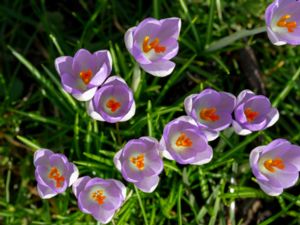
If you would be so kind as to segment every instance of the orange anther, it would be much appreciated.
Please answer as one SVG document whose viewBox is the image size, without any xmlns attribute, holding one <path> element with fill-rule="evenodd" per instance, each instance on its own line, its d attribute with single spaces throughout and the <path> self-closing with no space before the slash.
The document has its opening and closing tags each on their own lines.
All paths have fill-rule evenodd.
<svg viewBox="0 0 300 225">
<path fill-rule="evenodd" d="M 206 121 L 213 122 L 218 121 L 220 119 L 219 115 L 216 114 L 216 110 L 217 111 L 215 107 L 211 107 L 213 108 L 203 108 L 200 112 L 200 118 Z"/>
<path fill-rule="evenodd" d="M 80 72 L 80 76 L 83 82 L 87 85 L 90 81 L 92 77 L 92 71 L 93 70 L 89 69 L 86 71 L 82 71 Z"/>
<path fill-rule="evenodd" d="M 97 190 L 97 191 L 92 193 L 92 198 L 100 205 L 102 205 L 103 204 L 106 197 L 103 193 L 105 192 L 102 190 Z"/>
<path fill-rule="evenodd" d="M 277 158 L 273 160 L 272 159 L 266 160 L 264 163 L 264 167 L 268 170 L 273 173 L 275 172 L 275 168 L 282 170 L 286 167 L 285 166 L 283 160 L 281 158 Z"/>
<path fill-rule="evenodd" d="M 106 107 L 109 108 L 110 108 L 111 112 L 115 112 L 117 110 L 121 107 L 121 103 L 117 101 L 113 98 L 109 99 L 106 103 Z"/>
<path fill-rule="evenodd" d="M 246 108 L 244 111 L 244 113 L 246 116 L 248 122 L 250 122 L 254 121 L 259 114 L 258 112 L 254 111 L 250 108 Z"/>
<path fill-rule="evenodd" d="M 283 16 L 278 20 L 277 25 L 278 26 L 283 28 L 287 28 L 288 32 L 294 32 L 294 28 L 295 30 L 297 27 L 297 23 L 296 21 L 292 21 L 288 22 L 287 20 L 291 18 L 291 15 L 288 14 Z"/>
<path fill-rule="evenodd" d="M 56 167 L 52 167 L 48 175 L 49 178 L 54 180 L 56 183 L 56 188 L 58 188 L 62 187 L 61 182 L 64 182 L 65 178 L 62 176 L 61 176 L 59 171 Z"/>
<path fill-rule="evenodd" d="M 176 141 L 176 146 L 181 147 L 191 147 L 193 143 L 192 143 L 191 139 L 187 137 L 185 133 L 181 133 L 181 134 Z"/>
<path fill-rule="evenodd" d="M 136 168 L 140 169 L 138 170 L 143 170 L 144 168 L 144 154 L 140 154 L 136 157 L 131 157 L 130 160 L 131 163 L 136 166 Z"/>
<path fill-rule="evenodd" d="M 151 37 L 147 36 L 144 38 L 143 45 L 143 50 L 146 54 L 147 53 L 151 50 L 154 49 L 155 52 L 158 53 L 163 53 L 166 49 L 166 47 L 164 46 L 159 45 L 160 40 L 158 39 L 160 38 L 156 38 L 150 43 L 149 44 L 150 38 Z"/>
</svg>

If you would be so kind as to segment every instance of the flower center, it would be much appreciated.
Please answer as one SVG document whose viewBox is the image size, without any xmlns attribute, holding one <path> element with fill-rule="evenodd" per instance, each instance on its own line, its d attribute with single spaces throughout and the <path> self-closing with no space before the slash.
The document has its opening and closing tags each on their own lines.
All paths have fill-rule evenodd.
<svg viewBox="0 0 300 225">
<path fill-rule="evenodd" d="M 49 174 L 48 175 L 49 178 L 54 180 L 56 184 L 55 183 L 56 188 L 58 188 L 62 187 L 61 182 L 64 182 L 65 178 L 62 176 L 61 176 L 59 171 L 56 167 L 52 167 L 50 170 Z"/>
<path fill-rule="evenodd" d="M 112 111 L 110 112 L 114 112 L 116 111 L 121 107 L 121 103 L 117 101 L 113 98 L 110 98 L 106 103 L 106 107 L 110 109 Z"/>
<path fill-rule="evenodd" d="M 176 146 L 181 147 L 191 147 L 193 143 L 192 143 L 191 139 L 187 137 L 185 133 L 181 133 L 181 134 L 176 141 Z"/>
<path fill-rule="evenodd" d="M 295 31 L 293 30 L 297 28 L 297 23 L 296 21 L 292 21 L 288 22 L 287 20 L 291 18 L 291 15 L 287 14 L 283 16 L 278 20 L 277 25 L 278 27 L 287 28 L 288 32 L 292 33 L 293 32 Z"/>
<path fill-rule="evenodd" d="M 276 172 L 275 171 L 275 168 L 282 170 L 286 167 L 285 166 L 283 160 L 280 158 L 275 158 L 274 160 L 270 159 L 263 162 L 265 163 L 263 164 L 266 169 L 272 173 Z"/>
<path fill-rule="evenodd" d="M 206 121 L 213 122 L 218 121 L 220 119 L 219 115 L 216 114 L 216 110 L 217 111 L 215 107 L 210 107 L 212 108 L 203 108 L 200 112 L 200 118 Z"/>
<path fill-rule="evenodd" d="M 144 154 L 140 154 L 136 157 L 131 157 L 130 160 L 131 163 L 136 166 L 136 168 L 140 169 L 138 170 L 143 170 L 144 168 Z"/>
<path fill-rule="evenodd" d="M 102 205 L 103 204 L 105 199 L 106 199 L 106 197 L 103 193 L 105 192 L 102 190 L 98 190 L 92 193 L 92 198 L 100 205 Z"/>
<path fill-rule="evenodd" d="M 147 53 L 153 49 L 154 49 L 155 53 L 163 53 L 166 49 L 166 47 L 161 45 L 159 45 L 160 40 L 158 39 L 160 38 L 156 38 L 150 43 L 149 44 L 150 38 L 151 37 L 147 36 L 144 38 L 143 45 L 143 50 L 146 54 Z"/>
<path fill-rule="evenodd" d="M 90 81 L 92 77 L 92 71 L 93 70 L 89 69 L 85 71 L 81 71 L 80 73 L 80 77 L 85 84 L 87 85 Z"/>
<path fill-rule="evenodd" d="M 248 122 L 253 122 L 259 114 L 259 112 L 254 111 L 250 108 L 246 108 L 244 111 L 244 113 L 246 116 Z"/>
</svg>

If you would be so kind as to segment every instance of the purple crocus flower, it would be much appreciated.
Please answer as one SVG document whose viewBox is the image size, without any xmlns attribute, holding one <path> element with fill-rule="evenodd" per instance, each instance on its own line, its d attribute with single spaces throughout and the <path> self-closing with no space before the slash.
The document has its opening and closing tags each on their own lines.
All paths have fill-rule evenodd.
<svg viewBox="0 0 300 225">
<path fill-rule="evenodd" d="M 167 159 L 174 160 L 181 164 L 186 164 L 201 165 L 210 162 L 213 156 L 212 148 L 208 144 L 207 139 L 203 132 L 194 119 L 188 116 L 182 116 L 170 122 L 165 126 L 162 139 L 161 140 L 161 144 L 163 147 L 163 154 Z"/>
<path fill-rule="evenodd" d="M 276 45 L 282 45 L 286 44 L 295 45 L 300 45 L 300 12 L 299 14 L 300 8 L 300 0 L 276 0 L 270 5 L 269 5 L 265 13 L 265 17 L 267 26 L 267 30 L 268 36 L 272 43 Z"/>
<path fill-rule="evenodd" d="M 253 149 L 250 155 L 250 163 L 252 171 L 256 178 L 259 185 L 264 192 L 269 195 L 274 196 L 280 195 L 283 191 L 283 189 L 293 186 L 297 182 L 299 174 L 300 168 L 300 147 L 296 145 L 293 145 L 288 141 L 284 139 L 277 139 L 266 145 L 257 147 Z"/>
<path fill-rule="evenodd" d="M 155 76 L 163 77 L 169 75 L 173 71 L 175 67 L 175 63 L 170 60 L 177 55 L 178 51 L 178 39 L 181 27 L 181 22 L 180 18 L 174 18 L 169 18 L 158 20 L 152 18 L 148 18 L 144 20 L 138 25 L 129 29 L 125 35 L 125 43 L 128 50 L 135 59 L 139 64 L 146 72 Z"/>
<path fill-rule="evenodd" d="M 69 162 L 65 155 L 56 153 L 54 153 L 50 150 L 46 149 L 40 149 L 35 152 L 34 156 L 35 176 L 37 183 L 37 189 L 39 194 L 41 198 L 46 199 L 50 198 L 56 195 L 65 191 L 67 187 L 71 186 L 77 179 L 79 174 L 77 168 L 74 164 Z"/>
<path fill-rule="evenodd" d="M 91 178 L 86 176 L 80 178 L 73 184 L 72 188 L 75 195 L 78 201 L 78 206 L 81 211 L 87 214 L 91 214 L 95 219 L 101 223 L 106 224 L 111 221 L 116 211 L 120 208 L 124 201 L 126 196 L 126 189 L 124 185 L 119 181 L 112 179 Z"/>
<path fill-rule="evenodd" d="M 223 130 L 230 126 L 232 122 L 232 113 L 234 109 L 236 102 L 236 98 L 232 94 L 225 92 L 218 92 L 212 89 L 206 89 L 198 94 L 193 94 L 187 97 L 184 101 L 185 110 L 188 116 L 190 116 L 197 121 L 199 125 L 202 129 L 206 136 L 209 141 L 216 139 L 219 135 L 219 131 Z"/>
<path fill-rule="evenodd" d="M 247 135 L 255 131 L 263 130 L 275 124 L 279 118 L 279 114 L 277 109 L 273 108 L 268 98 L 264 96 L 260 95 L 255 95 L 252 91 L 248 90 L 243 90 L 239 95 L 237 99 L 237 105 L 234 112 L 235 118 L 232 124 L 234 129 L 237 134 L 242 135 Z"/>
<path fill-rule="evenodd" d="M 64 90 L 69 93 L 75 98 L 80 101 L 87 101 L 91 99 L 94 95 L 99 86 L 101 85 L 110 74 L 112 69 L 112 60 L 109 51 L 105 50 L 98 51 L 92 54 L 87 50 L 81 49 L 76 52 L 74 57 L 67 56 L 63 56 L 59 57 L 55 60 L 55 67 L 57 71 L 61 78 L 61 82 Z"/>
<path fill-rule="evenodd" d="M 124 147 L 124 148 L 117 152 L 114 158 L 114 163 L 116 167 L 122 174 L 125 180 L 134 184 L 138 188 L 144 192 L 152 193 L 157 186 L 159 182 L 159 175 L 163 169 L 163 162 L 160 156 L 161 147 L 156 139 L 148 137 L 140 137 L 142 138 L 130 140 Z"/>
<path fill-rule="evenodd" d="M 136 108 L 132 90 L 131 90 L 123 79 L 117 76 L 110 77 L 96 93 L 94 97 L 88 104 L 88 113 L 93 119 L 101 121 L 105 121 L 111 123 L 121 122 L 126 121 L 133 117 L 135 113 L 135 108 Z"/>
</svg>

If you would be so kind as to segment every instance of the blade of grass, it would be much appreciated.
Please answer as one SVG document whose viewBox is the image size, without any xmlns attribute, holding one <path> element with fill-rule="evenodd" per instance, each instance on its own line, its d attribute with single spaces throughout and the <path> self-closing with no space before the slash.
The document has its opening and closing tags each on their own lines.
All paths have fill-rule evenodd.
<svg viewBox="0 0 300 225">
<path fill-rule="evenodd" d="M 288 81 L 287 85 L 285 87 L 280 93 L 274 101 L 272 105 L 275 107 L 277 107 L 287 96 L 290 92 L 293 87 L 294 87 L 295 83 L 295 82 L 298 78 L 300 74 L 300 66 L 294 75 L 293 75 L 292 79 Z"/>
<path fill-rule="evenodd" d="M 145 225 L 148 225 L 147 215 L 146 215 L 144 207 L 140 196 L 139 191 L 134 184 L 134 187 L 138 200 L 142 213 L 144 220 Z"/>
<path fill-rule="evenodd" d="M 266 27 L 260 27 L 252 30 L 244 30 L 238 31 L 232 34 L 217 41 L 211 44 L 207 47 L 205 51 L 208 52 L 212 52 L 223 48 L 228 46 L 232 44 L 238 40 L 246 37 L 266 32 Z"/>
</svg>

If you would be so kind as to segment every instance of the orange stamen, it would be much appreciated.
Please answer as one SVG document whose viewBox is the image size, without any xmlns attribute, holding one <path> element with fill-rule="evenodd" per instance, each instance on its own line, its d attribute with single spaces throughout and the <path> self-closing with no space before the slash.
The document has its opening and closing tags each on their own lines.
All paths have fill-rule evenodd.
<svg viewBox="0 0 300 225">
<path fill-rule="evenodd" d="M 193 143 L 192 143 L 191 139 L 187 137 L 185 133 L 181 133 L 181 134 L 176 141 L 176 146 L 181 147 L 191 147 Z"/>
<path fill-rule="evenodd" d="M 294 21 L 287 22 L 287 20 L 291 18 L 291 15 L 287 14 L 283 16 L 282 16 L 277 23 L 277 26 L 284 28 L 287 28 L 288 32 L 292 33 L 293 32 L 295 31 L 293 30 L 297 28 L 297 23 L 298 22 Z"/>
<path fill-rule="evenodd" d="M 264 167 L 272 173 L 276 172 L 275 171 L 275 168 L 282 170 L 286 167 L 285 166 L 283 160 L 281 158 L 277 158 L 273 160 L 272 159 L 266 160 L 264 163 Z"/>
<path fill-rule="evenodd" d="M 56 167 L 52 167 L 48 175 L 49 178 L 54 180 L 56 183 L 56 188 L 58 188 L 62 187 L 61 182 L 64 182 L 65 178 L 62 176 L 61 176 L 59 171 Z"/>
<path fill-rule="evenodd" d="M 253 122 L 259 114 L 258 112 L 254 111 L 253 112 L 251 108 L 246 108 L 244 111 L 244 113 L 246 116 L 248 122 Z"/>
<path fill-rule="evenodd" d="M 80 72 L 80 76 L 83 82 L 87 85 L 90 81 L 92 77 L 92 71 L 93 70 L 89 69 L 86 71 L 82 71 Z"/>
<path fill-rule="evenodd" d="M 213 122 L 217 121 L 221 118 L 216 114 L 216 110 L 217 111 L 215 107 L 211 107 L 213 108 L 203 108 L 200 112 L 200 118 L 206 121 Z"/>
<path fill-rule="evenodd" d="M 136 157 L 132 157 L 130 158 L 130 162 L 136 166 L 139 170 L 143 170 L 144 168 L 144 154 L 140 154 Z"/>
<path fill-rule="evenodd" d="M 163 53 L 166 49 L 166 47 L 164 46 L 159 45 L 160 40 L 158 39 L 160 38 L 156 38 L 150 43 L 149 44 L 150 38 L 151 37 L 147 36 L 144 38 L 143 45 L 143 50 L 146 54 L 147 53 L 153 49 L 154 49 L 155 53 Z"/>
<path fill-rule="evenodd" d="M 111 112 L 115 112 L 117 110 L 121 107 L 121 103 L 117 101 L 113 98 L 112 98 L 108 100 L 106 104 L 106 107 L 109 108 L 110 108 Z"/>
<path fill-rule="evenodd" d="M 103 204 L 106 197 L 103 193 L 105 192 L 102 190 L 97 190 L 97 191 L 92 193 L 92 198 L 100 205 L 102 205 Z"/>
</svg>

